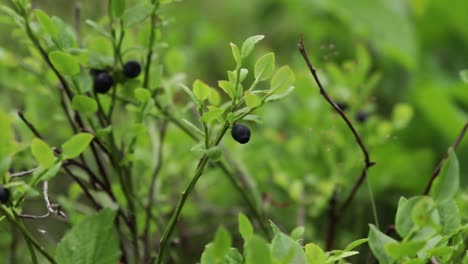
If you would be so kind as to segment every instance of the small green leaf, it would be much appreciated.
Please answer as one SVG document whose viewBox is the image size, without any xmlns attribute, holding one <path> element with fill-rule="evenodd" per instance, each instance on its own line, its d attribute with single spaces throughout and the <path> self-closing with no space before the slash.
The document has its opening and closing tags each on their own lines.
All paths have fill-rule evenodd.
<svg viewBox="0 0 468 264">
<path fill-rule="evenodd" d="M 62 162 L 56 162 L 52 167 L 48 168 L 46 172 L 43 174 L 41 176 L 40 180 L 44 181 L 48 181 L 55 177 L 58 173 L 62 165 Z"/>
<path fill-rule="evenodd" d="M 189 121 L 185 119 L 182 119 L 182 121 L 186 123 L 189 127 L 189 129 L 193 131 L 194 132 L 195 132 L 201 136 L 204 136 L 204 132 L 192 123 Z"/>
<path fill-rule="evenodd" d="M 442 204 L 438 206 L 438 211 L 441 221 L 441 225 L 442 229 L 441 232 L 443 235 L 447 235 L 447 236 L 458 230 L 461 226 L 461 220 L 460 211 L 455 200 L 451 200 L 446 203 Z"/>
<path fill-rule="evenodd" d="M 410 234 L 411 231 L 414 225 L 413 221 L 411 217 L 412 211 L 415 205 L 420 201 L 422 197 L 421 196 L 417 196 L 407 200 L 402 197 L 399 202 L 395 219 L 395 228 L 397 232 L 400 236 L 405 237 Z"/>
<path fill-rule="evenodd" d="M 229 81 L 221 80 L 222 81 L 218 81 L 218 85 L 230 98 L 234 98 L 236 94 L 235 86 L 230 82 Z"/>
<path fill-rule="evenodd" d="M 254 234 L 245 246 L 245 248 L 246 264 L 272 264 L 273 262 L 269 245 L 266 241 L 259 237 L 255 235 Z"/>
<path fill-rule="evenodd" d="M 62 146 L 62 153 L 63 159 L 72 159 L 80 155 L 88 146 L 94 137 L 92 134 L 86 133 L 81 133 L 74 135 L 72 138 L 65 142 Z"/>
<path fill-rule="evenodd" d="M 290 86 L 283 94 L 273 94 L 266 99 L 266 102 L 272 102 L 281 100 L 285 98 L 291 94 L 295 89 L 295 87 L 294 86 Z"/>
<path fill-rule="evenodd" d="M 50 146 L 42 140 L 38 138 L 34 138 L 31 145 L 31 150 L 34 157 L 39 164 L 41 166 L 46 169 L 53 165 L 55 158 L 54 154 Z"/>
<path fill-rule="evenodd" d="M 271 251 L 274 258 L 281 261 L 282 263 L 295 264 L 303 264 L 307 262 L 306 256 L 300 245 L 295 241 L 285 234 L 280 232 L 280 233 L 276 234 L 272 241 L 271 247 Z"/>
<path fill-rule="evenodd" d="M 368 242 L 369 239 L 367 238 L 362 238 L 364 239 L 360 239 L 352 242 L 347 246 L 346 247 L 344 250 L 345 251 L 350 251 L 359 246 L 363 244 Z"/>
<path fill-rule="evenodd" d="M 119 262 L 120 254 L 118 234 L 114 224 L 116 213 L 108 209 L 104 209 L 98 213 L 86 217 L 80 222 L 72 227 L 62 239 L 57 246 L 56 251 L 56 257 L 57 263 L 104 264 L 114 264 Z"/>
<path fill-rule="evenodd" d="M 92 98 L 84 95 L 75 95 L 72 100 L 72 106 L 76 111 L 84 113 L 93 113 L 97 112 L 98 108 L 97 102 Z"/>
<path fill-rule="evenodd" d="M 103 36 L 107 38 L 112 39 L 112 35 L 103 27 L 97 23 L 91 20 L 86 20 L 85 23 L 91 27 L 96 31 L 99 33 Z"/>
<path fill-rule="evenodd" d="M 220 260 L 224 258 L 224 256 L 228 253 L 232 243 L 232 239 L 229 233 L 224 227 L 220 227 L 217 231 L 213 243 L 213 249 L 215 257 Z"/>
<path fill-rule="evenodd" d="M 249 241 L 253 234 L 253 227 L 251 223 L 247 217 L 244 214 L 240 213 L 238 217 L 239 227 L 239 231 L 244 241 Z"/>
<path fill-rule="evenodd" d="M 270 89 L 276 94 L 281 94 L 288 90 L 294 83 L 295 81 L 295 76 L 293 72 L 290 68 L 289 66 L 282 66 L 276 73 L 273 77 L 271 81 L 271 87 Z"/>
<path fill-rule="evenodd" d="M 193 86 L 193 92 L 198 99 L 202 102 L 208 98 L 212 89 L 211 88 L 211 87 L 207 85 L 207 84 L 197 79 L 197 80 L 194 81 Z"/>
<path fill-rule="evenodd" d="M 268 53 L 263 56 L 256 62 L 255 67 L 254 74 L 256 79 L 260 81 L 261 81 L 265 80 L 269 78 L 273 75 L 275 63 L 275 57 L 274 53 L 270 52 L 272 53 Z"/>
<path fill-rule="evenodd" d="M 325 253 L 320 247 L 313 243 L 309 243 L 305 245 L 305 251 L 307 259 L 307 264 L 326 264 L 327 255 Z"/>
<path fill-rule="evenodd" d="M 76 74 L 80 72 L 80 67 L 78 63 L 74 57 L 69 54 L 66 53 L 61 51 L 53 51 L 49 53 L 49 58 L 54 67 L 62 74 L 71 76 Z"/>
<path fill-rule="evenodd" d="M 230 43 L 231 48 L 233 56 L 235 60 L 238 69 L 239 68 L 240 68 L 242 64 L 242 60 L 240 52 L 238 47 L 234 43 Z"/>
<path fill-rule="evenodd" d="M 435 180 L 432 186 L 430 191 L 430 195 L 437 203 L 442 204 L 452 199 L 453 199 L 459 188 L 460 174 L 459 162 L 453 148 L 450 148 L 448 152 L 448 158 L 444 163 L 438 176 Z"/>
<path fill-rule="evenodd" d="M 111 0 L 111 2 L 112 12 L 113 16 L 117 17 L 121 17 L 125 10 L 125 5 L 126 1 L 124 0 Z"/>
<path fill-rule="evenodd" d="M 52 20 L 46 13 L 39 9 L 35 9 L 34 12 L 42 28 L 49 34 L 54 38 L 58 36 L 59 32 L 59 31 L 55 25 Z"/>
<path fill-rule="evenodd" d="M 300 226 L 296 227 L 291 233 L 290 236 L 292 239 L 297 241 L 302 239 L 302 238 L 304 234 L 305 230 L 304 226 Z"/>
<path fill-rule="evenodd" d="M 219 92 L 215 89 L 210 89 L 210 94 L 209 92 L 208 98 L 209 102 L 213 105 L 219 105 L 221 102 L 221 98 Z"/>
<path fill-rule="evenodd" d="M 184 85 L 180 84 L 180 88 L 181 86 L 183 89 L 189 96 L 194 103 L 197 108 L 201 108 L 201 103 L 192 91 L 191 89 Z"/>
<path fill-rule="evenodd" d="M 423 248 L 426 243 L 425 241 L 406 241 L 408 242 L 393 243 L 389 243 L 385 245 L 385 251 L 391 256 L 396 259 L 398 259 L 402 257 L 412 257 L 416 256 L 417 252 Z"/>
<path fill-rule="evenodd" d="M 396 242 L 394 239 L 379 231 L 374 225 L 370 225 L 370 230 L 368 238 L 369 238 L 369 246 L 375 257 L 376 257 L 380 264 L 389 264 L 393 263 L 393 261 L 392 257 L 387 254 L 384 248 L 387 244 Z"/>
<path fill-rule="evenodd" d="M 250 37 L 248 39 L 243 42 L 241 50 L 242 59 L 244 59 L 250 55 L 254 48 L 256 44 L 257 43 L 263 39 L 264 39 L 264 36 L 262 35 L 258 35 Z"/>
<path fill-rule="evenodd" d="M 206 154 L 210 160 L 217 161 L 219 161 L 220 160 L 222 156 L 222 152 L 220 147 L 218 146 L 216 146 L 211 148 L 207 150 L 206 149 Z"/>
<path fill-rule="evenodd" d="M 224 109 L 214 107 L 208 111 L 201 117 L 201 121 L 209 123 L 214 121 L 220 117 L 221 117 L 224 112 Z"/>
<path fill-rule="evenodd" d="M 250 92 L 245 92 L 245 101 L 247 106 L 251 109 L 253 109 L 261 105 L 261 103 L 262 103 L 260 98 L 254 94 L 253 94 Z"/>
<path fill-rule="evenodd" d="M 359 252 L 357 251 L 344 251 L 337 254 L 328 258 L 326 263 L 333 263 L 339 260 L 353 256 L 359 254 Z"/>
<path fill-rule="evenodd" d="M 143 21 L 147 18 L 149 17 L 153 10 L 154 6 L 150 4 L 146 3 L 142 3 L 125 10 L 125 11 L 122 17 L 124 27 L 127 28 Z"/>
<path fill-rule="evenodd" d="M 134 91 L 134 95 L 137 100 L 142 103 L 145 103 L 151 99 L 151 94 L 149 90 L 144 88 L 136 88 Z"/>
<path fill-rule="evenodd" d="M 468 69 L 463 69 L 465 70 L 460 71 L 460 77 L 464 83 L 468 83 Z"/>
</svg>

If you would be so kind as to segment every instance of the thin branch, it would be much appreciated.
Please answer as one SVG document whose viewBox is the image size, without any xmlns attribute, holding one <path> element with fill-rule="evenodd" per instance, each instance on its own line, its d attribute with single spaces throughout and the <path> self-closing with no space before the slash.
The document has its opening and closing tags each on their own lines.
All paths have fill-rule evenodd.
<svg viewBox="0 0 468 264">
<path fill-rule="evenodd" d="M 17 113 L 20 118 L 26 125 L 34 135 L 38 138 L 43 139 L 43 138 L 33 124 L 27 120 L 27 119 L 22 111 L 18 111 L 18 113 Z"/>
<path fill-rule="evenodd" d="M 315 68 L 310 61 L 306 50 L 304 45 L 303 36 L 301 35 L 298 45 L 299 50 L 311 73 L 319 89 L 321 94 L 325 99 L 341 117 L 351 131 L 354 136 L 356 141 L 360 148 L 364 157 L 364 166 L 360 176 L 356 182 L 350 193 L 345 200 L 342 206 L 340 207 L 338 212 L 334 212 L 329 214 L 330 227 L 327 236 L 327 250 L 330 250 L 333 244 L 334 237 L 336 226 L 341 218 L 341 216 L 346 210 L 350 205 L 354 198 L 358 190 L 361 186 L 367 176 L 367 170 L 375 164 L 375 162 L 372 162 L 368 151 L 364 144 L 362 139 L 347 116 L 333 100 L 328 94 L 324 88 L 318 76 Z"/>
<path fill-rule="evenodd" d="M 17 177 L 21 177 L 28 176 L 34 173 L 37 169 L 38 168 L 33 168 L 35 169 L 26 170 L 28 171 L 23 171 L 15 173 L 11 173 L 13 174 L 9 175 L 13 178 Z"/>
<path fill-rule="evenodd" d="M 440 161 L 433 172 L 431 177 L 423 193 L 423 195 L 428 195 L 432 185 L 434 181 L 437 177 L 439 174 L 442 167 L 448 156 L 446 156 Z M 468 122 L 466 122 L 456 139 L 453 143 L 452 142 L 451 148 L 456 149 L 464 137 L 468 129 Z"/>
</svg>

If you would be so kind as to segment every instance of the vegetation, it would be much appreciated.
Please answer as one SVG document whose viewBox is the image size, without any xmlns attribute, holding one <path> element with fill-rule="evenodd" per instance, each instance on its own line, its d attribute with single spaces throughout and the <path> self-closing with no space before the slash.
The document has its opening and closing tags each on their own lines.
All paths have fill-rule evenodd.
<svg viewBox="0 0 468 264">
<path fill-rule="evenodd" d="M 0 58 L 0 223 L 0 256 L 7 263 L 256 263 L 315 263 L 468 263 L 468 203 L 467 172 L 468 142 L 463 139 L 468 128 L 468 65 L 468 30 L 465 25 L 467 1 L 453 0 L 448 4 L 437 0 L 391 1 L 292 0 L 224 1 L 120 0 L 97 1 L 9 0 L 0 5 L 1 39 Z"/>
</svg>

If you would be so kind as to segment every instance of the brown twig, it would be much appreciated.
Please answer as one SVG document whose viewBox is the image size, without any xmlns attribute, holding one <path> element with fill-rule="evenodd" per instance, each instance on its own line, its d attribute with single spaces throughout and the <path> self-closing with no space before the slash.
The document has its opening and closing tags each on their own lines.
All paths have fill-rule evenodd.
<svg viewBox="0 0 468 264">
<path fill-rule="evenodd" d="M 340 207 L 338 212 L 334 212 L 329 214 L 330 220 L 329 218 L 330 225 L 329 230 L 327 236 L 327 250 L 330 250 L 333 244 L 334 236 L 336 227 L 342 215 L 350 205 L 356 194 L 358 190 L 366 178 L 368 169 L 376 163 L 371 161 L 368 151 L 364 144 L 362 139 L 347 116 L 344 113 L 328 94 L 324 88 L 318 76 L 315 68 L 310 61 L 305 48 L 302 34 L 298 44 L 299 50 L 309 69 L 319 89 L 321 94 L 325 99 L 334 109 L 341 117 L 347 125 L 351 131 L 354 136 L 356 141 L 360 148 L 364 157 L 364 166 L 360 176 L 356 182 L 350 193 L 345 200 L 342 206 Z"/>
<path fill-rule="evenodd" d="M 43 138 L 33 124 L 27 120 L 27 119 L 22 111 L 18 111 L 18 113 L 17 113 L 20 118 L 26 125 L 34 135 L 38 138 L 43 139 Z"/>
<path fill-rule="evenodd" d="M 445 156 L 438 164 L 433 172 L 431 177 L 423 193 L 423 195 L 428 195 L 430 191 L 432 184 L 439 174 L 442 167 L 448 156 Z M 464 137 L 468 129 L 468 122 L 466 122 L 456 139 L 453 143 L 452 142 L 451 148 L 456 149 Z"/>
</svg>

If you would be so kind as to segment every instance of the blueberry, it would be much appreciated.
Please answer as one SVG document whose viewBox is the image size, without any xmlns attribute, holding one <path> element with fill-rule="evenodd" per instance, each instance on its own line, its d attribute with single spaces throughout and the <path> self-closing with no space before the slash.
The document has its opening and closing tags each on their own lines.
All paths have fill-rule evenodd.
<svg viewBox="0 0 468 264">
<path fill-rule="evenodd" d="M 336 104 L 340 109 L 340 110 L 344 112 L 345 111 L 348 109 L 348 104 L 346 102 L 342 101 L 338 102 Z"/>
<path fill-rule="evenodd" d="M 0 186 L 0 202 L 4 204 L 7 203 L 7 202 L 9 198 L 10 193 L 8 189 L 7 189 L 2 186 Z"/>
<path fill-rule="evenodd" d="M 129 61 L 124 65 L 123 69 L 124 75 L 129 78 L 136 78 L 141 72 L 141 67 L 138 61 Z"/>
<path fill-rule="evenodd" d="M 103 71 L 105 72 L 100 72 L 95 75 L 94 78 L 94 90 L 98 93 L 107 93 L 111 88 L 113 84 L 113 79 L 111 75 L 107 72 Z"/>
<path fill-rule="evenodd" d="M 242 144 L 244 144 L 248 142 L 250 138 L 250 133 L 251 135 L 250 129 L 246 126 L 242 124 L 236 124 L 232 127 L 231 134 L 233 138 L 233 139 Z"/>
<path fill-rule="evenodd" d="M 362 123 L 366 122 L 369 117 L 369 114 L 368 113 L 363 111 L 359 111 L 356 115 L 355 118 L 357 122 Z"/>
</svg>

